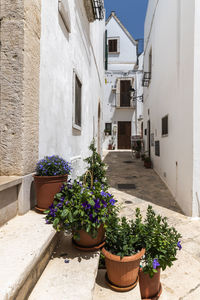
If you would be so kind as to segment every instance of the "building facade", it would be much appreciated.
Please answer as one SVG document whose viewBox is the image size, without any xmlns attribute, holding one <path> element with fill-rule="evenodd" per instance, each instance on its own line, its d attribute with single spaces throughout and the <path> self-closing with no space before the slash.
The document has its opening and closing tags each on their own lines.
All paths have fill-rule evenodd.
<svg viewBox="0 0 200 300">
<path fill-rule="evenodd" d="M 144 134 L 146 149 L 151 157 L 154 169 L 166 184 L 184 213 L 190 216 L 196 217 L 200 217 L 200 132 L 199 128 L 200 110 L 200 101 L 199 103 L 200 91 L 199 79 L 200 54 L 199 50 L 200 42 L 200 32 L 199 28 L 200 18 L 200 4 L 198 0 L 187 1 L 177 0 L 149 0 L 145 24 L 144 69 Z"/>
<path fill-rule="evenodd" d="M 105 90 L 105 98 L 103 110 L 103 121 L 105 125 L 104 130 L 104 138 L 103 149 L 131 149 L 131 136 L 136 135 L 140 135 L 141 131 L 142 111 L 142 97 L 136 99 L 140 101 L 135 101 L 138 94 L 142 96 L 142 85 L 141 87 L 142 77 L 142 54 L 138 60 L 137 43 L 120 21 L 113 11 L 106 22 L 106 55 Z"/>
<path fill-rule="evenodd" d="M 85 166 L 83 160 L 89 153 L 88 146 L 94 137 L 100 152 L 101 147 L 102 105 L 104 89 L 104 41 L 105 23 L 104 18 L 103 1 L 98 1 L 98 7 L 95 1 L 87 0 L 78 1 L 66 0 L 9 1 L 1 0 L 1 118 L 0 155 L 1 159 L 0 166 L 0 178 L 5 184 L 1 188 L 0 197 L 4 199 L 4 215 L 9 214 L 9 218 L 18 213 L 22 214 L 31 208 L 30 196 L 33 172 L 38 159 L 48 155 L 56 154 L 71 162 L 73 168 L 72 179 L 83 173 Z M 11 183 L 7 184 L 8 179 Z"/>
</svg>

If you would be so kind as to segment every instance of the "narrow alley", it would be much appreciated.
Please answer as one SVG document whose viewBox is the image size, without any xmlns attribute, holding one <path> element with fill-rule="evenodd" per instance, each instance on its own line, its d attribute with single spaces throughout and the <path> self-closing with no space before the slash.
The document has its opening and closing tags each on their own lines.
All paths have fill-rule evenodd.
<svg viewBox="0 0 200 300">
<path fill-rule="evenodd" d="M 125 216 L 131 219 L 134 217 L 136 207 L 139 207 L 143 215 L 145 215 L 148 205 L 152 205 L 156 213 L 167 217 L 170 225 L 174 226 L 182 235 L 181 244 L 182 242 L 182 250 L 178 253 L 177 258 L 172 267 L 161 272 L 161 279 L 163 292 L 159 299 L 162 300 L 200 300 L 200 239 L 199 235 L 200 229 L 200 221 L 193 219 L 182 214 L 168 190 L 152 169 L 145 169 L 140 160 L 132 161 L 131 152 L 120 152 L 110 151 L 104 159 L 108 165 L 107 173 L 111 186 L 110 190 L 119 202 L 121 207 L 121 216 Z M 98 272 L 93 300 L 140 300 L 140 295 L 139 286 L 128 292 L 124 293 L 116 292 L 109 289 L 105 282 L 105 270 L 101 268 Z M 135 184 L 136 189 L 129 189 L 119 190 L 118 184 Z"/>
</svg>

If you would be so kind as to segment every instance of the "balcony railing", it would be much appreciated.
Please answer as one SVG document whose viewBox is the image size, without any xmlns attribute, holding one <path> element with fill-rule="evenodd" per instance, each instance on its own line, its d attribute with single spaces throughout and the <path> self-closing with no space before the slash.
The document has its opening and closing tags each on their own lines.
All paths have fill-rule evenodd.
<svg viewBox="0 0 200 300">
<path fill-rule="evenodd" d="M 104 4 L 103 0 L 92 0 L 93 6 L 93 8 L 95 20 L 100 20 L 104 19 Z"/>
</svg>

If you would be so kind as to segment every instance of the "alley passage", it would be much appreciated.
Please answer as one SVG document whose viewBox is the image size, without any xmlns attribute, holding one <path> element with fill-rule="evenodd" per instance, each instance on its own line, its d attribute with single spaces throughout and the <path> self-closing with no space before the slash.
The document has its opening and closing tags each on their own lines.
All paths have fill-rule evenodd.
<svg viewBox="0 0 200 300">
<path fill-rule="evenodd" d="M 148 169 L 144 168 L 143 163 L 140 159 L 132 159 L 131 152 L 129 151 L 113 151 L 108 153 L 105 159 L 105 163 L 108 165 L 107 176 L 111 187 L 119 190 L 136 197 L 141 199 L 158 205 L 167 208 L 176 212 L 182 213 L 181 209 L 180 209 L 166 186 L 155 172 L 153 169 Z"/>
</svg>

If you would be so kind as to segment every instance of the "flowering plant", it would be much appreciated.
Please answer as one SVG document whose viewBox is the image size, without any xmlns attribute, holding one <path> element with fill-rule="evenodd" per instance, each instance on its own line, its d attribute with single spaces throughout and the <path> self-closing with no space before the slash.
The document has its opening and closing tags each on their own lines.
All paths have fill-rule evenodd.
<svg viewBox="0 0 200 300">
<path fill-rule="evenodd" d="M 54 201 L 47 212 L 46 221 L 48 223 L 53 223 L 53 227 L 58 231 L 63 230 L 70 230 L 74 232 L 83 229 L 94 238 L 96 237 L 98 228 L 103 224 L 106 228 L 106 224 L 112 214 L 114 214 L 116 210 L 115 206 L 116 202 L 111 194 L 107 192 L 107 191 L 101 183 L 96 181 L 91 189 L 86 185 L 82 185 L 82 182 L 74 181 L 73 185 L 70 180 L 69 182 L 63 184 L 60 192 L 55 196 Z M 74 234 L 74 238 L 77 239 L 80 237 L 76 234 Z"/>
<path fill-rule="evenodd" d="M 36 175 L 39 176 L 52 176 L 61 175 L 70 174 L 71 170 L 71 164 L 66 161 L 62 158 L 56 155 L 52 155 L 54 156 L 47 156 L 42 159 L 37 163 L 36 168 Z"/>
<path fill-rule="evenodd" d="M 165 270 L 167 266 L 171 267 L 173 263 L 176 259 L 177 250 L 181 250 L 182 246 L 180 241 L 181 235 L 177 232 L 175 228 L 168 225 L 166 217 L 161 217 L 160 215 L 156 215 L 151 206 L 149 204 L 143 229 L 141 233 L 141 241 L 143 240 L 144 245 L 143 246 L 146 250 L 145 255 L 142 262 L 142 269 L 144 273 L 148 273 L 150 277 L 153 277 L 154 273 L 157 273 L 157 269 L 158 267 Z"/>
</svg>

